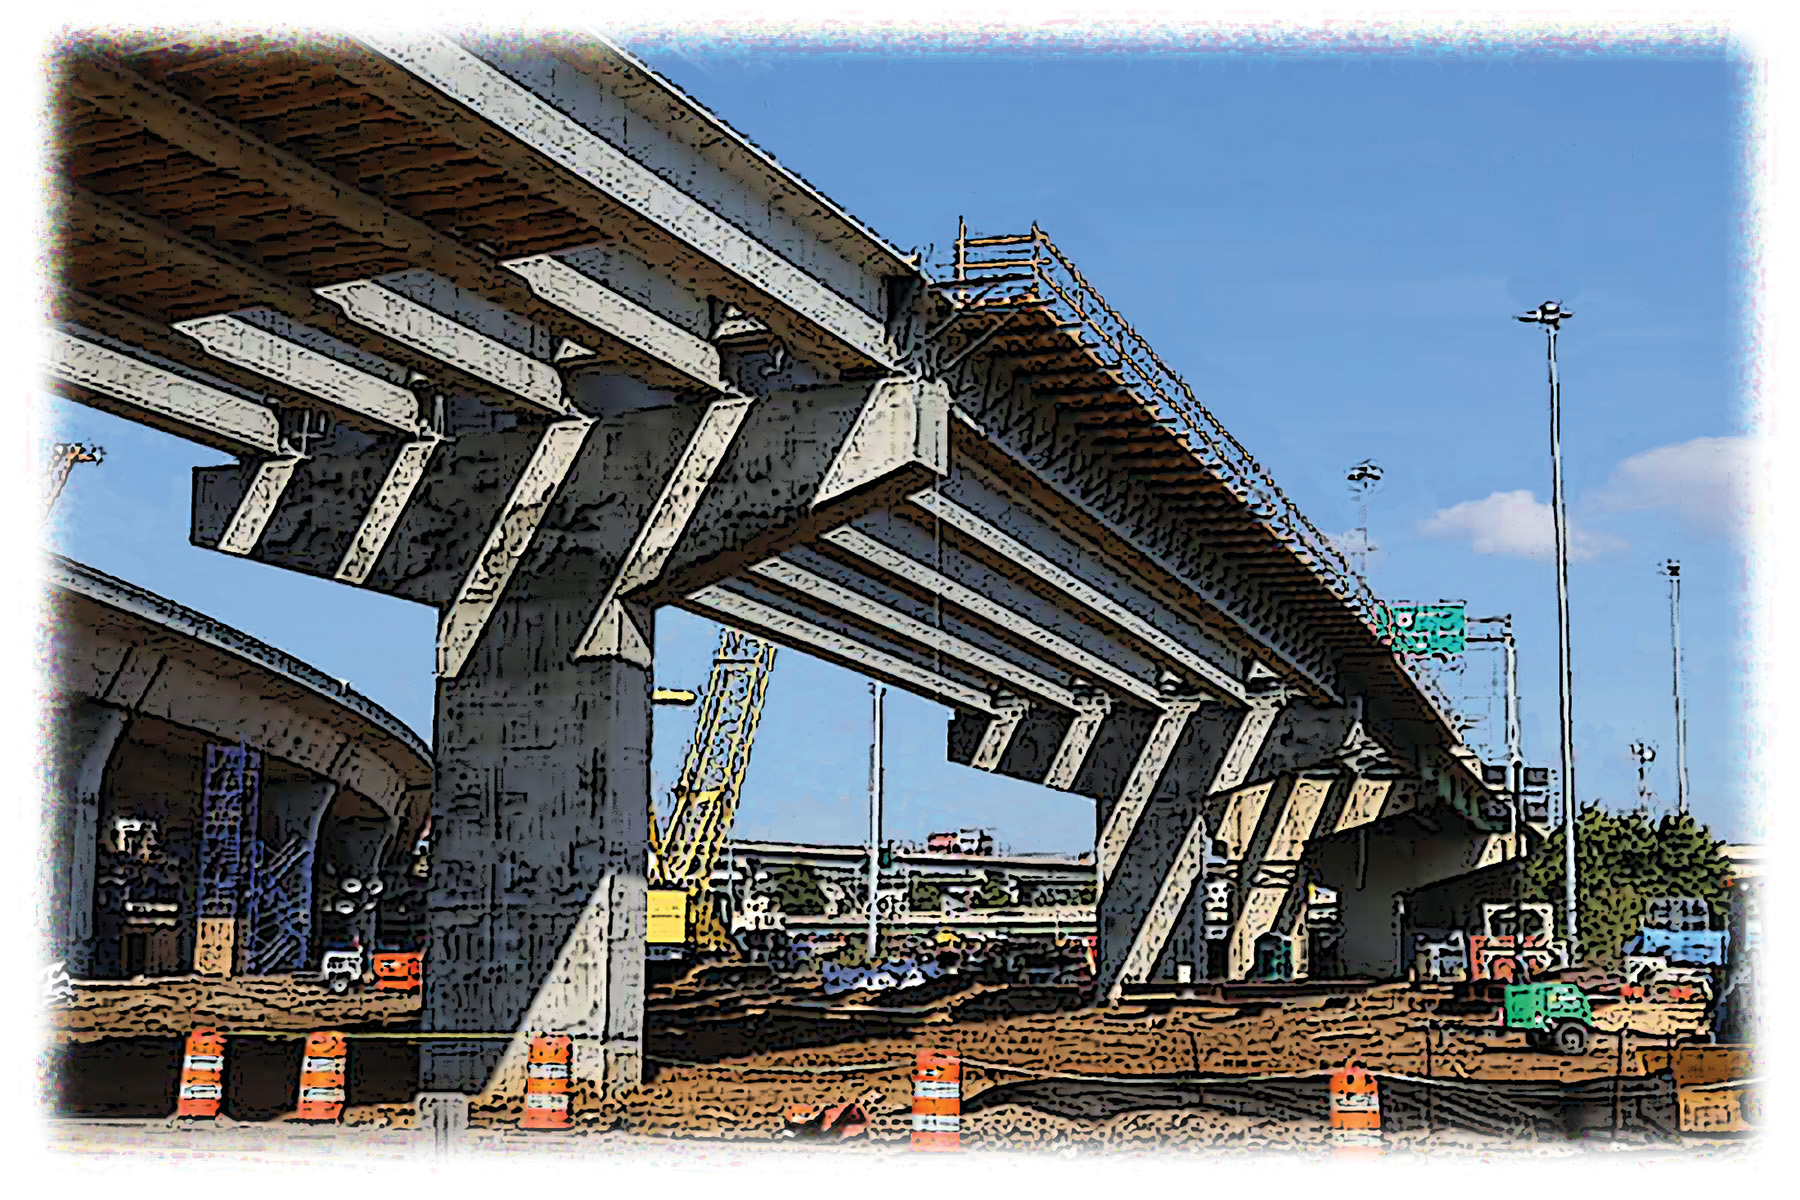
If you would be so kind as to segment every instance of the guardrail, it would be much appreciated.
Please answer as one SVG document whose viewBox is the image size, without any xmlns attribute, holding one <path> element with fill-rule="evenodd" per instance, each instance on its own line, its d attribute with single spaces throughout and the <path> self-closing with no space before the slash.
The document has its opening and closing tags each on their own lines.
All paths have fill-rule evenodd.
<svg viewBox="0 0 1800 1200">
<path fill-rule="evenodd" d="M 1188 385 L 1105 299 L 1034 221 L 1030 233 L 971 237 L 960 220 L 951 283 L 943 286 L 959 306 L 989 309 L 1035 309 L 1048 312 L 1062 325 L 1090 338 L 1089 347 L 1112 356 L 1102 369 L 1113 372 L 1162 425 L 1177 434 L 1199 463 L 1220 482 L 1386 646 L 1387 607 L 1327 535 L 1304 515 L 1257 460 L 1196 397 Z M 1396 660 L 1450 727 L 1460 731 L 1452 703 L 1436 681 L 1396 654 Z"/>
</svg>

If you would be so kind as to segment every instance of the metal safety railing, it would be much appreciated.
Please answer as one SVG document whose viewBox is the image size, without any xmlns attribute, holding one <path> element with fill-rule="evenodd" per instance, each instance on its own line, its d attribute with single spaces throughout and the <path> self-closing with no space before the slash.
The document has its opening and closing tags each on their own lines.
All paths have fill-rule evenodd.
<svg viewBox="0 0 1800 1200">
<path fill-rule="evenodd" d="M 1305 516 L 1248 450 L 1197 399 L 1189 386 L 1103 297 L 1034 221 L 1029 233 L 971 237 L 960 219 L 951 282 L 943 288 L 960 308 L 993 311 L 1037 310 L 1047 313 L 1098 359 L 1101 370 L 1113 373 L 1160 424 L 1176 433 L 1201 465 L 1220 482 L 1385 645 L 1388 625 L 1387 607 L 1329 537 Z M 1396 660 L 1451 727 L 1457 728 L 1454 705 L 1436 682 L 1396 653 Z"/>
</svg>

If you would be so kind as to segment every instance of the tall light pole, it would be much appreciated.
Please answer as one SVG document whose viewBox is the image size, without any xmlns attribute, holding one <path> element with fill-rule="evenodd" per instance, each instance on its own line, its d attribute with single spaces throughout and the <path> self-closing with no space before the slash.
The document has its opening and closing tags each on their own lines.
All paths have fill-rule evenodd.
<svg viewBox="0 0 1800 1200">
<path fill-rule="evenodd" d="M 1657 756 L 1656 746 L 1640 739 L 1628 747 L 1638 764 L 1638 794 L 1641 807 L 1648 813 L 1652 794 L 1648 777 L 1648 768 Z"/>
<path fill-rule="evenodd" d="M 1346 480 L 1358 491 L 1360 517 L 1359 542 L 1354 559 L 1356 574 L 1366 576 L 1368 555 L 1374 549 L 1370 544 L 1369 509 L 1369 492 L 1383 478 L 1383 469 L 1375 462 L 1366 459 L 1354 466 L 1346 473 Z"/>
<path fill-rule="evenodd" d="M 878 930 L 877 917 L 882 789 L 884 769 L 883 736 L 885 685 L 871 682 L 872 710 L 872 731 L 869 794 L 869 873 L 867 947 L 869 961 L 872 965 L 876 959 Z"/>
<path fill-rule="evenodd" d="M 1670 582 L 1670 592 L 1674 703 L 1676 730 L 1678 813 L 1685 815 L 1688 810 L 1688 782 L 1680 623 L 1680 564 L 1678 560 L 1670 559 L 1665 562 L 1663 569 Z"/>
<path fill-rule="evenodd" d="M 1550 445 L 1552 465 L 1552 504 L 1554 523 L 1558 611 L 1559 707 L 1561 742 L 1561 773 L 1564 837 L 1565 925 L 1571 963 L 1579 961 L 1579 944 L 1575 865 L 1576 859 L 1575 797 L 1572 737 L 1572 698 L 1567 570 L 1568 538 L 1562 476 L 1560 387 L 1556 356 L 1556 341 L 1560 324 L 1574 315 L 1551 300 L 1516 318 L 1522 322 L 1539 324 L 1546 330 L 1550 409 Z"/>
<path fill-rule="evenodd" d="M 1511 855 L 1518 856 L 1523 780 L 1523 764 L 1521 744 L 1521 730 L 1517 678 L 1517 656 L 1511 614 L 1493 617 L 1473 618 L 1471 624 L 1497 625 L 1502 629 L 1498 639 L 1491 635 L 1471 636 L 1467 640 L 1473 642 L 1501 642 L 1504 651 L 1506 684 L 1505 701 L 1505 727 L 1510 799 L 1509 810 L 1509 833 L 1511 840 Z"/>
</svg>

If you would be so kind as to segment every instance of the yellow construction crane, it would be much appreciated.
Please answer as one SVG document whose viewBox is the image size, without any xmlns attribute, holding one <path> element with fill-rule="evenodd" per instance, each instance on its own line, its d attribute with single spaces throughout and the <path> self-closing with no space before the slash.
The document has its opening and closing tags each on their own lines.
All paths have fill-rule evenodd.
<svg viewBox="0 0 1800 1200">
<path fill-rule="evenodd" d="M 711 877 L 726 843 L 740 795 L 777 648 L 770 642 L 724 626 L 701 703 L 697 724 L 666 814 L 651 811 L 647 942 L 652 946 L 734 954 L 737 948 L 711 902 Z"/>
<path fill-rule="evenodd" d="M 103 461 L 105 452 L 103 447 L 81 443 L 59 443 L 52 446 L 48 471 L 48 485 L 44 503 L 44 512 L 46 517 L 53 511 L 74 467 L 82 463 L 99 463 Z"/>
</svg>

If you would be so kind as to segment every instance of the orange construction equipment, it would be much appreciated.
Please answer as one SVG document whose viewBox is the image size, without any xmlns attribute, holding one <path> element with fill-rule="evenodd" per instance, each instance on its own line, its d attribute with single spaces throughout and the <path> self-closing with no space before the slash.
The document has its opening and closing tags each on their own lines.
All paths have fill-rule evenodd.
<svg viewBox="0 0 1800 1200">
<path fill-rule="evenodd" d="M 223 1092 L 223 1058 L 225 1050 L 225 1037 L 216 1031 L 204 1029 L 192 1031 L 186 1040 L 176 1114 L 179 1118 L 214 1119 L 219 1115 Z"/>
<path fill-rule="evenodd" d="M 372 963 L 375 990 L 380 991 L 418 992 L 422 985 L 422 952 L 382 952 L 374 955 Z"/>
<path fill-rule="evenodd" d="M 1483 905 L 1483 929 L 1468 938 L 1469 979 L 1517 984 L 1530 982 L 1566 963 L 1566 946 L 1554 938 L 1554 913 L 1550 904 L 1539 902 L 1521 903 L 1487 903 Z"/>
<path fill-rule="evenodd" d="M 529 1052 L 525 1104 L 521 1127 L 526 1129 L 547 1130 L 570 1128 L 569 1086 L 572 1039 L 566 1035 L 539 1034 L 533 1036 Z"/>
<path fill-rule="evenodd" d="M 335 1122 L 340 1119 L 346 1101 L 347 1039 L 341 1032 L 320 1031 L 308 1034 L 303 1054 L 295 1119 L 303 1121 Z"/>
<path fill-rule="evenodd" d="M 882 1092 L 870 1090 L 847 1102 L 829 1106 L 814 1104 L 790 1104 L 784 1114 L 784 1127 L 777 1136 L 785 1138 L 829 1138 L 835 1140 L 848 1140 L 866 1134 L 870 1121 L 868 1107 L 882 1098 Z"/>
<path fill-rule="evenodd" d="M 52 447 L 47 488 L 44 503 L 44 510 L 47 515 L 54 510 L 74 466 L 83 463 L 101 463 L 104 459 L 105 452 L 103 447 L 78 443 L 59 443 Z"/>
<path fill-rule="evenodd" d="M 1378 1081 L 1358 1062 L 1354 1060 L 1331 1074 L 1329 1084 L 1329 1121 L 1331 1142 L 1334 1147 L 1350 1150 L 1378 1149 L 1382 1146 L 1381 1119 Z"/>
<path fill-rule="evenodd" d="M 913 1093 L 911 1149 L 928 1151 L 960 1151 L 960 1102 L 961 1066 L 959 1058 L 939 1051 L 920 1049 L 913 1074 Z"/>
</svg>

